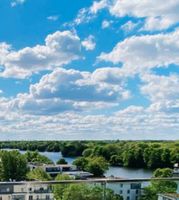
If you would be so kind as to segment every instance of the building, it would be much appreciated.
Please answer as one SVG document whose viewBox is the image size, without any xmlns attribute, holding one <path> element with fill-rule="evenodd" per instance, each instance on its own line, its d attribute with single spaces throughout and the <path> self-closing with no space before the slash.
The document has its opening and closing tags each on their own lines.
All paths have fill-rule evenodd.
<svg viewBox="0 0 179 200">
<path fill-rule="evenodd" d="M 175 163 L 174 165 L 173 174 L 174 177 L 179 177 L 179 163 Z"/>
<path fill-rule="evenodd" d="M 28 163 L 28 165 L 31 171 L 32 170 L 37 168 L 41 168 L 42 169 L 47 173 L 53 177 L 56 176 L 61 173 L 66 172 L 77 171 L 77 167 L 74 165 L 70 165 L 66 164 L 62 165 L 62 164 L 57 165 L 51 164 L 44 164 L 32 163 Z"/>
<path fill-rule="evenodd" d="M 94 176 L 93 175 L 93 174 L 88 172 L 82 171 L 78 171 L 77 166 L 73 165 L 65 164 L 54 165 L 54 164 L 47 165 L 45 164 L 41 165 L 34 163 L 29 163 L 29 168 L 32 170 L 36 168 L 41 168 L 47 173 L 51 176 L 54 177 L 58 175 L 59 174 L 66 174 L 76 179 L 86 179 Z"/>
<path fill-rule="evenodd" d="M 93 174 L 88 172 L 82 171 L 71 171 L 67 172 L 63 172 L 63 174 L 66 174 L 75 179 L 85 179 L 95 176 Z"/>
<path fill-rule="evenodd" d="M 65 164 L 63 165 L 42 165 L 41 168 L 47 173 L 53 177 L 56 176 L 61 173 L 66 172 L 72 172 L 77 171 L 77 167 L 75 165 L 71 165 Z"/>
<path fill-rule="evenodd" d="M 159 194 L 158 196 L 158 200 L 179 200 L 179 194 L 175 193 L 171 194 Z"/>
<path fill-rule="evenodd" d="M 35 185 L 27 183 L 17 185 L 8 183 L 6 184 L 1 184 L 0 187 L 0 200 L 53 200 L 53 194 L 50 187 L 47 185 Z"/>
<path fill-rule="evenodd" d="M 109 183 L 107 184 L 107 188 L 109 188 L 113 190 L 116 194 L 118 194 L 123 197 L 124 200 L 138 200 L 140 198 L 142 189 L 142 184 L 139 182 L 134 183 L 128 182 L 124 182 L 122 183 Z"/>
</svg>

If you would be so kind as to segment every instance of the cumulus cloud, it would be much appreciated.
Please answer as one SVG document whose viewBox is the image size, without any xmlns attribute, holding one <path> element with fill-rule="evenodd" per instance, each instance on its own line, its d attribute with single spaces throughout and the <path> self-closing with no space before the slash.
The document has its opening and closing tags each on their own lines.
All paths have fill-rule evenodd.
<svg viewBox="0 0 179 200">
<path fill-rule="evenodd" d="M 152 112 L 149 110 L 142 107 L 131 106 L 123 110 L 119 111 L 112 114 L 104 115 L 97 115 L 78 113 L 69 113 L 69 112 L 52 115 L 31 115 L 19 113 L 15 113 L 9 112 L 4 116 L 0 111 L 0 116 L 1 122 L 4 126 L 0 126 L 1 134 L 1 139 L 23 139 L 24 137 L 27 139 L 43 139 L 43 140 L 52 138 L 55 139 L 90 139 L 136 139 L 161 139 L 165 138 L 170 140 L 172 136 L 167 133 L 173 134 L 172 135 L 173 140 L 178 138 L 179 124 L 179 114 L 168 113 L 166 114 L 162 112 Z M 131 138 L 131 134 L 133 137 Z"/>
<path fill-rule="evenodd" d="M 26 112 L 30 112 L 40 114 L 53 114 L 66 111 L 81 111 L 85 110 L 88 111 L 96 109 L 100 109 L 105 107 L 116 106 L 122 101 L 130 98 L 130 93 L 125 87 L 124 81 L 121 73 L 119 68 L 112 68 L 96 69 L 93 73 L 87 72 L 82 72 L 75 70 L 67 70 L 60 68 L 55 70 L 51 73 L 43 76 L 40 81 L 40 82 L 30 86 L 29 94 L 20 94 L 15 98 L 9 102 L 8 106 L 13 110 L 20 110 Z"/>
<path fill-rule="evenodd" d="M 164 4 L 162 0 L 154 1 L 147 0 L 145 1 L 134 0 L 132 1 L 128 0 L 122 1 L 124 0 L 113 0 L 108 3 L 108 8 L 111 14 L 117 17 L 132 16 L 138 18 L 144 18 L 146 19 L 144 29 L 151 30 L 160 30 L 165 29 L 176 23 L 178 23 L 179 19 L 179 15 L 178 11 L 179 7 L 179 1 L 177 0 L 172 0 L 167 3 L 168 4 Z"/>
<path fill-rule="evenodd" d="M 166 34 L 146 35 L 138 36 L 134 36 L 127 38 L 123 41 L 118 43 L 111 52 L 107 53 L 103 53 L 97 58 L 100 60 L 107 61 L 111 62 L 115 64 L 123 63 L 123 69 L 129 74 L 133 74 L 137 73 L 144 72 L 155 67 L 163 66 L 167 66 L 170 64 L 179 64 L 179 56 L 178 58 L 179 52 L 179 30 L 171 33 Z"/>
<path fill-rule="evenodd" d="M 96 46 L 95 39 L 93 35 L 89 35 L 87 38 L 82 41 L 82 46 L 88 51 L 94 50 Z"/>
<path fill-rule="evenodd" d="M 11 77 L 24 78 L 40 71 L 47 70 L 52 70 L 56 68 L 69 63 L 72 61 L 80 58 L 81 43 L 79 37 L 75 34 L 69 31 L 64 31 L 62 32 L 58 31 L 52 34 L 51 34 L 46 37 L 44 45 L 37 45 L 33 47 L 26 47 L 17 51 L 13 50 L 8 44 L 2 43 L 0 45 L 0 64 L 4 67 L 4 71 L 0 73 L 0 76 L 7 77 Z"/>
<path fill-rule="evenodd" d="M 179 75 L 175 74 L 175 75 L 166 76 L 162 76 L 151 74 L 146 74 L 141 77 L 144 84 L 144 85 L 141 86 L 141 92 L 149 98 L 152 103 L 150 107 L 150 109 L 159 111 L 172 112 L 179 112 L 179 92 L 178 88 L 179 82 Z"/>
<path fill-rule="evenodd" d="M 139 19 L 144 19 L 144 25 L 143 29 L 148 30 L 163 30 L 168 28 L 173 25 L 177 24 L 179 20 L 179 16 L 178 12 L 179 6 L 179 0 L 171 0 L 166 4 L 164 4 L 162 0 L 155 1 L 145 0 L 147 1 L 132 0 L 134 1 L 126 0 L 101 0 L 99 1 L 94 1 L 92 5 L 88 8 L 83 9 L 83 12 L 80 11 L 76 19 L 77 24 L 83 23 L 84 22 L 88 22 L 97 15 L 97 13 L 103 9 L 108 9 L 111 15 L 119 18 L 127 16 L 131 16 L 136 18 Z"/>
</svg>

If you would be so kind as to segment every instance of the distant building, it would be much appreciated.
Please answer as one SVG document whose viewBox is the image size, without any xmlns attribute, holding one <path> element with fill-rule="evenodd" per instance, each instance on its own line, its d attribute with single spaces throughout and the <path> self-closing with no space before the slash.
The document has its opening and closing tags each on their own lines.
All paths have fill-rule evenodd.
<svg viewBox="0 0 179 200">
<path fill-rule="evenodd" d="M 158 196 L 158 200 L 179 200 L 179 194 L 175 193 L 171 194 L 159 194 Z"/>
<path fill-rule="evenodd" d="M 0 200 L 52 200 L 54 199 L 53 194 L 49 186 L 47 185 L 34 185 L 26 183 L 18 185 L 14 185 L 10 184 L 6 183 L 8 184 L 1 184 L 0 189 Z"/>
<path fill-rule="evenodd" d="M 40 167 L 44 169 L 43 170 L 53 177 L 54 176 L 56 176 L 60 173 L 66 172 L 70 172 L 77 171 L 77 167 L 75 165 L 71 165 L 66 164 L 62 165 L 44 165 Z"/>
<path fill-rule="evenodd" d="M 174 165 L 173 174 L 174 177 L 179 177 L 179 163 L 175 163 Z"/>
<path fill-rule="evenodd" d="M 78 171 L 77 166 L 73 165 L 63 164 L 56 165 L 50 164 L 52 165 L 47 165 L 45 164 L 41 165 L 34 163 L 29 163 L 29 167 L 31 170 L 37 168 L 41 168 L 47 173 L 51 176 L 54 177 L 58 175 L 59 174 L 66 174 L 76 179 L 86 179 L 94 176 L 93 175 L 93 174 L 88 172 L 82 171 Z"/>
<path fill-rule="evenodd" d="M 95 176 L 93 174 L 88 172 L 82 171 L 70 171 L 68 172 L 63 172 L 63 174 L 65 174 L 69 175 L 69 176 L 74 178 L 75 179 L 85 179 Z"/>
</svg>

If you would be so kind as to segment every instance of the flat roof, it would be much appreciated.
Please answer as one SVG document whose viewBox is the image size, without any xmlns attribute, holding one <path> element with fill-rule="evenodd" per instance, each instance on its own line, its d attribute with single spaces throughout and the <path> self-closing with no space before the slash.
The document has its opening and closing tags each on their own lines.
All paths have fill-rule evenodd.
<svg viewBox="0 0 179 200">
<path fill-rule="evenodd" d="M 65 164 L 57 164 L 59 165 L 53 164 L 55 165 L 51 164 L 45 164 L 41 166 L 46 167 L 77 167 L 75 165 Z"/>
</svg>

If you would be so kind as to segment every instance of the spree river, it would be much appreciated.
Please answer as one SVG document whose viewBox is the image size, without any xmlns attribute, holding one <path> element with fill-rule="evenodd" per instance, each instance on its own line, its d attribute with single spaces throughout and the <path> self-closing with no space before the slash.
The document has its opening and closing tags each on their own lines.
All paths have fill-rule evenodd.
<svg viewBox="0 0 179 200">
<path fill-rule="evenodd" d="M 109 167 L 109 168 L 105 174 L 106 177 L 112 176 L 124 178 L 150 178 L 152 175 L 152 171 L 150 170 L 140 168 L 142 169 L 138 169 L 130 168 L 120 167 Z M 45 156 L 52 160 L 55 164 L 60 158 L 62 158 L 62 154 L 59 152 L 39 152 L 40 154 Z M 63 157 L 68 163 L 68 164 L 72 164 L 72 163 L 75 159 L 76 158 L 67 157 Z M 24 154 L 27 151 L 20 151 L 20 153 Z M 7 150 L 13 150 L 11 149 L 4 149 Z"/>
</svg>

